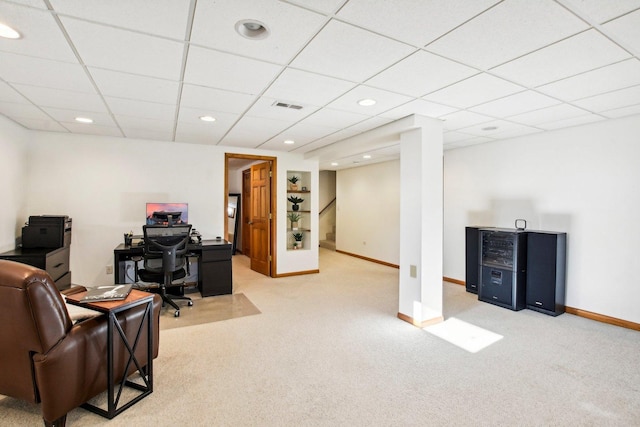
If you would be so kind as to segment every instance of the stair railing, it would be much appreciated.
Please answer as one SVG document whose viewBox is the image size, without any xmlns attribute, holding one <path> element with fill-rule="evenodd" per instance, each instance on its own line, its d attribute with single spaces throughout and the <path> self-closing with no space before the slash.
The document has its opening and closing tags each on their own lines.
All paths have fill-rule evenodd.
<svg viewBox="0 0 640 427">
<path fill-rule="evenodd" d="M 333 200 L 332 200 L 320 211 L 319 216 L 323 214 L 328 208 L 336 202 L 336 198 L 334 196 Z"/>
</svg>

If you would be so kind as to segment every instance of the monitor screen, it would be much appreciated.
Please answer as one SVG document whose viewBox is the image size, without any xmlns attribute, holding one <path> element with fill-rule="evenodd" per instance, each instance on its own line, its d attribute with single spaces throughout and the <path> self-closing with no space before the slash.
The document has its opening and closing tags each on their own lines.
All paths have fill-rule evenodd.
<svg viewBox="0 0 640 427">
<path fill-rule="evenodd" d="M 188 203 L 146 203 L 146 224 L 151 225 L 157 224 L 161 225 L 176 224 L 188 224 Z"/>
</svg>

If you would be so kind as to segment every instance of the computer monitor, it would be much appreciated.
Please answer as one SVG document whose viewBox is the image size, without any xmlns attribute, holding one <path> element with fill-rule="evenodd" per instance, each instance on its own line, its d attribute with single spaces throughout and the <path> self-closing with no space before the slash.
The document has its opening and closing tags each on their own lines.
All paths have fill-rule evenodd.
<svg viewBox="0 0 640 427">
<path fill-rule="evenodd" d="M 146 225 L 163 225 L 188 224 L 188 203 L 146 203 Z"/>
</svg>

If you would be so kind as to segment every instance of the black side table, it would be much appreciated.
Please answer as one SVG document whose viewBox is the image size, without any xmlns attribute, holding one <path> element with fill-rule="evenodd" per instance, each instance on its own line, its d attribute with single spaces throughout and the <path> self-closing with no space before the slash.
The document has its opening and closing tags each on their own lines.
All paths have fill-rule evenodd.
<svg viewBox="0 0 640 427">
<path fill-rule="evenodd" d="M 87 293 L 83 292 L 67 296 L 67 302 L 74 305 L 80 306 L 101 312 L 108 316 L 107 349 L 107 374 L 108 386 L 107 391 L 108 395 L 107 410 L 86 402 L 82 407 L 101 416 L 111 419 L 134 404 L 153 392 L 153 318 L 153 294 L 137 290 L 132 290 L 126 300 L 118 301 L 81 303 L 80 299 Z M 130 343 L 117 318 L 117 314 L 146 303 L 146 309 L 136 333 L 134 342 Z M 117 394 L 115 393 L 114 362 L 114 330 L 117 331 L 126 349 L 129 356 Z M 147 319 L 147 358 L 146 369 L 135 356 L 135 351 L 139 344 L 139 339 L 144 326 Z M 125 386 L 136 389 L 142 392 L 127 402 L 118 407 L 120 397 Z M 144 384 L 139 384 L 128 380 L 126 373 L 131 365 L 133 362 Z"/>
</svg>

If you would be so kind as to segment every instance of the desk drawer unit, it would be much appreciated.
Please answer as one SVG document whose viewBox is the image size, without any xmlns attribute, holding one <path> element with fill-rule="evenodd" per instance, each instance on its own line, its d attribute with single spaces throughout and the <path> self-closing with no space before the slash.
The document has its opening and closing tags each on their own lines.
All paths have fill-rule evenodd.
<svg viewBox="0 0 640 427">
<path fill-rule="evenodd" d="M 231 262 L 232 252 L 232 248 L 230 244 L 222 244 L 213 246 L 203 246 L 199 266 L 199 289 L 203 297 L 228 294 L 232 294 L 232 267 Z"/>
<path fill-rule="evenodd" d="M 0 258 L 31 265 L 46 271 L 60 290 L 68 288 L 71 284 L 70 263 L 70 246 L 54 249 L 26 249 L 20 248 L 0 254 Z"/>
</svg>

